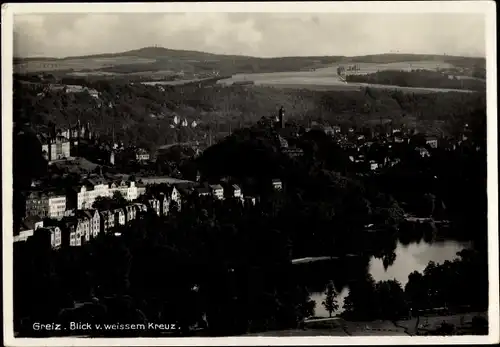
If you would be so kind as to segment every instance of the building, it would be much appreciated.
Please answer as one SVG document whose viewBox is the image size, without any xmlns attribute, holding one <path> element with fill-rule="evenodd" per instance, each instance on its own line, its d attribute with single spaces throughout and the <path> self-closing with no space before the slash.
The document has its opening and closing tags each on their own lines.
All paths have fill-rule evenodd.
<svg viewBox="0 0 500 347">
<path fill-rule="evenodd" d="M 369 163 L 370 167 L 370 170 L 375 171 L 373 170 L 377 170 L 379 166 L 378 163 L 373 160 L 372 159 Z"/>
<path fill-rule="evenodd" d="M 93 238 L 97 237 L 99 235 L 101 228 L 101 217 L 99 213 L 96 209 L 92 209 L 88 210 L 85 210 L 84 212 L 86 216 L 89 220 L 90 232 L 90 237 Z"/>
<path fill-rule="evenodd" d="M 277 138 L 280 145 L 280 148 L 284 149 L 288 148 L 289 145 L 287 140 L 282 137 L 281 135 L 277 135 Z"/>
<path fill-rule="evenodd" d="M 82 236 L 77 229 L 77 220 L 74 218 L 64 219 L 61 223 L 61 235 L 62 243 L 66 246 L 74 247 L 78 247 L 82 245 Z"/>
<path fill-rule="evenodd" d="M 231 185 L 230 189 L 229 189 L 231 193 L 231 197 L 234 198 L 242 199 L 243 195 L 242 194 L 241 188 L 238 185 L 234 184 L 232 185 Z"/>
<path fill-rule="evenodd" d="M 40 135 L 38 137 L 42 146 L 42 153 L 46 160 L 51 161 L 64 159 L 70 157 L 70 141 L 65 136 L 61 135 L 52 135 L 48 136 Z"/>
<path fill-rule="evenodd" d="M 155 197 L 149 197 L 147 201 L 150 209 L 155 212 L 158 216 L 161 216 L 161 205 L 160 200 Z"/>
<path fill-rule="evenodd" d="M 137 214 L 147 212 L 147 206 L 145 204 L 141 203 L 134 203 L 133 202 L 132 207 L 133 205 L 136 210 L 136 217 L 137 215 Z"/>
<path fill-rule="evenodd" d="M 66 209 L 66 196 L 61 194 L 61 195 L 54 193 L 48 195 L 47 201 L 48 205 L 48 217 L 51 218 L 60 220 L 64 217 Z"/>
<path fill-rule="evenodd" d="M 278 117 L 277 121 L 276 126 L 278 129 L 284 129 L 285 127 L 285 111 L 283 106 L 281 106 L 278 112 Z"/>
<path fill-rule="evenodd" d="M 282 181 L 278 179 L 273 179 L 271 183 L 272 183 L 272 186 L 274 190 L 282 190 L 283 188 Z"/>
<path fill-rule="evenodd" d="M 161 215 L 163 216 L 167 216 L 169 211 L 170 201 L 167 195 L 163 193 L 161 193 L 159 199 L 160 203 L 160 207 Z"/>
<path fill-rule="evenodd" d="M 426 137 L 426 144 L 428 145 L 432 148 L 437 148 L 438 146 L 438 139 L 436 137 L 430 136 L 428 137 Z"/>
<path fill-rule="evenodd" d="M 150 159 L 150 154 L 145 150 L 141 148 L 142 149 L 138 149 L 135 154 L 136 156 L 136 160 L 139 162 L 149 161 Z"/>
<path fill-rule="evenodd" d="M 23 242 L 27 241 L 28 238 L 34 235 L 34 230 L 29 228 L 22 224 L 21 225 L 18 231 L 14 233 L 13 240 L 13 242 Z"/>
<path fill-rule="evenodd" d="M 209 188 L 207 187 L 199 187 L 195 189 L 196 194 L 199 196 L 210 196 L 211 194 L 211 192 Z"/>
<path fill-rule="evenodd" d="M 63 218 L 66 208 L 66 199 L 65 195 L 50 191 L 46 192 L 38 191 L 32 191 L 26 196 L 25 201 L 25 210 L 26 216 L 38 216 L 43 218 L 46 217 L 57 219 Z"/>
<path fill-rule="evenodd" d="M 23 220 L 20 226 L 18 231 L 14 233 L 14 242 L 27 241 L 28 238 L 34 235 L 34 232 L 44 227 L 44 224 L 42 218 L 35 216 L 29 216 Z"/>
<path fill-rule="evenodd" d="M 112 212 L 105 210 L 106 211 L 101 211 L 99 212 L 100 218 L 100 230 L 106 233 L 115 227 L 115 216 Z"/>
<path fill-rule="evenodd" d="M 94 199 L 100 196 L 105 197 L 111 196 L 110 192 L 109 191 L 109 185 L 106 179 L 105 179 L 101 177 L 91 177 L 86 180 L 86 185 L 89 191 L 92 191 L 92 198 Z"/>
<path fill-rule="evenodd" d="M 282 153 L 286 154 L 287 155 L 292 158 L 296 158 L 301 157 L 305 154 L 304 153 L 303 149 L 295 147 L 291 147 L 293 148 L 286 148 L 282 149 Z"/>
<path fill-rule="evenodd" d="M 39 237 L 45 240 L 43 242 L 51 243 L 50 244 L 51 248 L 56 249 L 60 248 L 63 242 L 62 231 L 59 226 L 46 226 L 48 227 L 39 228 L 36 232 L 36 237 Z"/>
<path fill-rule="evenodd" d="M 109 196 L 113 196 L 114 192 L 119 192 L 126 200 L 131 201 L 137 199 L 138 195 L 138 191 L 134 181 L 129 181 L 122 180 L 118 181 L 112 182 L 109 185 Z"/>
<path fill-rule="evenodd" d="M 243 199 L 245 207 L 246 206 L 255 206 L 257 201 L 257 198 L 252 196 L 245 196 Z"/>
<path fill-rule="evenodd" d="M 32 216 L 38 216 L 44 218 L 48 216 L 48 205 L 47 196 L 43 192 L 37 191 L 32 191 L 26 196 L 25 201 L 25 214 L 27 217 Z"/>
<path fill-rule="evenodd" d="M 91 96 L 96 99 L 99 99 L 99 92 L 97 90 L 88 88 L 84 88 L 84 90 L 88 92 L 90 96 Z"/>
<path fill-rule="evenodd" d="M 210 185 L 209 187 L 212 194 L 214 198 L 220 200 L 224 198 L 224 191 L 223 187 L 219 184 L 214 184 L 216 185 Z"/>
<path fill-rule="evenodd" d="M 129 205 L 125 207 L 125 211 L 126 223 L 128 223 L 136 219 L 137 211 L 137 210 L 134 205 Z"/>
<path fill-rule="evenodd" d="M 110 150 L 109 153 L 109 164 L 113 166 L 115 165 L 115 152 L 114 150 Z"/>
<path fill-rule="evenodd" d="M 79 210 L 92 208 L 94 202 L 96 198 L 100 196 L 105 197 L 111 196 L 111 192 L 106 181 L 101 178 L 93 178 L 89 179 L 86 179 L 84 183 L 77 186 L 72 187 L 68 192 L 67 197 L 67 208 L 74 208 Z"/>
<path fill-rule="evenodd" d="M 137 190 L 137 197 L 139 197 L 145 194 L 146 192 L 146 186 L 142 183 L 135 183 L 135 186 Z"/>
<path fill-rule="evenodd" d="M 181 204 L 182 200 L 181 199 L 181 195 L 178 189 L 174 186 L 170 186 L 166 193 L 168 198 L 169 198 L 171 203 L 173 202 L 177 203 L 179 209 L 181 208 Z"/>
<path fill-rule="evenodd" d="M 125 210 L 122 208 L 117 208 L 119 209 L 115 209 L 113 212 L 115 216 L 115 225 L 120 225 L 122 226 L 126 224 Z"/>
<path fill-rule="evenodd" d="M 338 133 L 340 133 L 340 129 L 341 130 L 339 126 L 325 126 L 323 129 L 324 133 L 327 135 L 332 136 Z"/>
<path fill-rule="evenodd" d="M 86 211 L 81 210 L 77 210 L 75 214 L 76 222 L 76 228 L 77 234 L 83 237 L 85 241 L 85 242 L 89 242 L 91 237 L 91 218 L 89 218 L 89 216 L 86 212 Z"/>
<path fill-rule="evenodd" d="M 422 158 L 426 157 L 430 157 L 430 153 L 429 152 L 426 148 L 422 147 L 418 147 L 414 149 L 419 153 L 419 154 Z"/>
</svg>

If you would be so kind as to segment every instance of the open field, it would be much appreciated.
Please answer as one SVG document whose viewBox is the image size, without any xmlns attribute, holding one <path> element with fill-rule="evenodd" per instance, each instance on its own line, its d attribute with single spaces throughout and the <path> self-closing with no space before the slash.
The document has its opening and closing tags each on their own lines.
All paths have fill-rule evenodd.
<svg viewBox="0 0 500 347">
<path fill-rule="evenodd" d="M 14 71 L 20 73 L 39 72 L 65 70 L 95 70 L 107 67 L 120 65 L 141 64 L 148 64 L 153 63 L 157 60 L 152 59 L 130 56 L 106 58 L 84 58 L 68 59 L 46 60 L 39 61 L 33 60 L 14 65 Z"/>
<path fill-rule="evenodd" d="M 270 86 L 280 88 L 294 88 L 292 89 L 304 88 L 316 90 L 360 90 L 367 87 L 382 89 L 395 89 L 408 92 L 419 93 L 448 92 L 471 92 L 467 90 L 461 90 L 430 88 L 408 87 L 402 87 L 391 85 L 386 85 L 346 82 L 339 77 L 336 71 L 337 65 L 331 67 L 318 69 L 314 71 L 288 72 L 248 74 L 238 74 L 234 75 L 230 78 L 216 82 L 223 85 L 232 85 L 233 83 L 250 82 L 257 86 Z M 366 63 L 364 70 L 361 66 L 363 73 L 370 73 L 382 67 L 388 70 L 393 66 L 403 67 L 402 63 L 384 64 L 372 64 Z M 421 62 L 420 67 L 426 66 L 430 68 L 437 62 Z"/>
<path fill-rule="evenodd" d="M 149 85 L 181 85 L 189 83 L 206 81 L 207 80 L 211 78 L 207 78 L 205 79 L 187 79 L 183 80 L 165 81 L 157 81 L 141 82 L 142 84 Z"/>
<path fill-rule="evenodd" d="M 373 73 L 378 71 L 391 70 L 403 71 L 420 70 L 420 69 L 427 70 L 450 69 L 455 66 L 444 61 L 438 61 L 432 60 L 430 61 L 407 61 L 388 63 L 377 63 L 361 62 L 356 64 L 359 68 L 359 70 L 355 72 L 347 72 L 350 74 L 368 74 Z M 335 64 L 330 67 L 317 69 L 316 72 L 323 72 L 336 71 L 337 67 L 342 66 L 346 67 L 353 64 L 348 63 L 346 64 Z"/>
</svg>

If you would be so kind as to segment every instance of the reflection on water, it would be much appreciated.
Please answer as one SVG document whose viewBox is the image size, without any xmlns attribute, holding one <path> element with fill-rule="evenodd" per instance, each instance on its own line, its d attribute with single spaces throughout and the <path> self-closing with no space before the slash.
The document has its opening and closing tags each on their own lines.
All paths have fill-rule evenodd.
<svg viewBox="0 0 500 347">
<path fill-rule="evenodd" d="M 417 271 L 422 272 L 430 261 L 438 263 L 443 263 L 447 260 L 452 260 L 458 257 L 456 253 L 465 248 L 469 247 L 469 245 L 455 241 L 442 241 L 429 244 L 423 242 L 404 245 L 398 242 L 395 252 L 396 256 L 394 263 L 385 270 L 381 260 L 373 257 L 370 261 L 370 273 L 376 281 L 380 281 L 396 279 L 401 283 L 403 287 L 407 284 L 409 272 Z"/>
<path fill-rule="evenodd" d="M 430 261 L 438 263 L 442 263 L 447 260 L 452 260 L 458 257 L 456 253 L 465 248 L 469 247 L 470 244 L 453 241 L 438 241 L 431 243 L 422 242 L 413 242 L 406 245 L 398 241 L 394 252 L 395 256 L 394 261 L 385 269 L 383 259 L 371 257 L 368 263 L 368 271 L 373 277 L 375 281 L 380 281 L 396 279 L 402 284 L 403 289 L 408 280 L 408 276 L 411 272 L 416 271 L 422 272 Z M 318 291 L 311 287 L 311 299 L 316 302 L 315 316 L 321 316 L 328 317 L 328 313 L 321 303 L 324 299 L 324 291 Z M 336 284 L 337 289 L 340 293 L 337 298 L 340 307 L 337 313 L 341 313 L 344 299 L 349 293 L 347 283 L 340 281 L 344 283 Z M 357 271 L 349 266 L 349 271 Z"/>
</svg>

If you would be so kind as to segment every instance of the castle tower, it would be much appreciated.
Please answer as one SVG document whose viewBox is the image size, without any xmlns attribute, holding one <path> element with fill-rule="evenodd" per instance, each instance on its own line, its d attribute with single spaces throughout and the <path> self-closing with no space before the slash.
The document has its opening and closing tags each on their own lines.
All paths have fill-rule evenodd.
<svg viewBox="0 0 500 347">
<path fill-rule="evenodd" d="M 285 111 L 282 105 L 279 111 L 278 118 L 279 123 L 278 126 L 278 127 L 282 129 L 285 128 Z"/>
</svg>

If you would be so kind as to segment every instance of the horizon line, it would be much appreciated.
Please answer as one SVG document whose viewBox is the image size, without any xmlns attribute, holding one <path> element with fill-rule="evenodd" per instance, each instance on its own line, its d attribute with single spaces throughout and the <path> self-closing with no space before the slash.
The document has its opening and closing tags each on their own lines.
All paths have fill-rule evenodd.
<svg viewBox="0 0 500 347">
<path fill-rule="evenodd" d="M 486 55 L 461 55 L 441 53 L 442 54 L 434 53 L 423 53 L 397 52 L 386 52 L 355 55 L 299 55 L 277 56 L 254 56 L 239 54 L 221 53 L 217 53 L 205 51 L 200 51 L 193 49 L 173 49 L 161 46 L 143 46 L 145 47 L 136 48 L 123 51 L 113 52 L 93 53 L 80 55 L 59 57 L 51 56 L 17 56 L 13 55 L 13 59 L 48 59 L 61 60 L 79 58 L 84 58 L 103 55 L 117 55 L 150 48 L 158 49 L 162 49 L 181 52 L 203 53 L 217 56 L 232 56 L 245 58 L 262 59 L 296 58 L 330 57 L 350 58 L 364 57 L 382 55 L 406 55 L 425 56 L 454 57 L 474 59 L 486 59 Z"/>
</svg>

